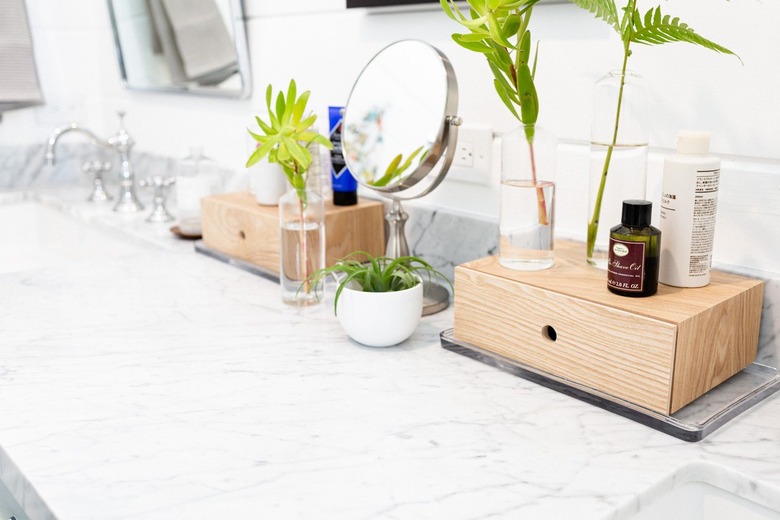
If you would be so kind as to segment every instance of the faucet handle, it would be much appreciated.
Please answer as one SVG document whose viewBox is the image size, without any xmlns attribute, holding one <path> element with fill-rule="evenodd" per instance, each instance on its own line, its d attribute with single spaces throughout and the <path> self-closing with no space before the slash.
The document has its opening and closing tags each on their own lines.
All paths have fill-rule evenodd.
<svg viewBox="0 0 780 520">
<path fill-rule="evenodd" d="M 109 137 L 107 141 L 109 145 L 115 148 L 120 153 L 129 153 L 135 143 L 134 141 L 125 128 L 124 118 L 126 113 L 124 110 L 118 110 L 117 114 L 119 118 L 119 123 L 117 131 L 113 136 Z"/>
<path fill-rule="evenodd" d="M 175 177 L 169 177 L 165 178 L 160 175 L 156 175 L 141 179 L 139 183 L 141 187 L 147 187 L 153 189 L 153 207 L 151 213 L 146 219 L 147 222 L 152 222 L 156 223 L 173 221 L 174 218 L 167 209 L 165 205 L 169 187 L 175 183 Z"/>
<path fill-rule="evenodd" d="M 101 203 L 112 200 L 113 197 L 111 196 L 105 191 L 103 181 L 103 175 L 111 169 L 111 163 L 98 160 L 99 159 L 91 159 L 84 162 L 82 166 L 82 171 L 93 176 L 93 190 L 91 194 L 87 199 L 88 202 Z"/>
</svg>

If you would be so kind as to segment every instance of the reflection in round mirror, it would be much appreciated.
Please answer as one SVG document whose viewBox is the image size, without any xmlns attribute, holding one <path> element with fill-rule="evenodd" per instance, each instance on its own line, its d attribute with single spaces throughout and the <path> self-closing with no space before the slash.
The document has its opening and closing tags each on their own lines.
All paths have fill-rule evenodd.
<svg viewBox="0 0 780 520">
<path fill-rule="evenodd" d="M 379 52 L 363 70 L 354 85 L 344 112 L 342 131 L 343 152 L 348 168 L 362 186 L 393 199 L 392 209 L 386 217 L 390 226 L 386 256 L 395 257 L 408 255 L 408 246 L 404 234 L 406 216 L 399 201 L 420 197 L 434 189 L 444 178 L 454 156 L 460 119 L 457 115 L 457 82 L 450 62 L 438 49 L 422 41 L 404 40 L 392 44 Z M 445 288 L 430 284 L 426 289 L 424 314 L 430 314 L 446 308 L 449 296 Z"/>
</svg>

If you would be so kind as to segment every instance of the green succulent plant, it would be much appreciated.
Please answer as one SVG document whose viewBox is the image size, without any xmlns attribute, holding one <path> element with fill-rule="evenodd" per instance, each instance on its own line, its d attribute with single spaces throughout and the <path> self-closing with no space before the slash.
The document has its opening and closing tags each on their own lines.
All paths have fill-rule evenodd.
<svg viewBox="0 0 780 520">
<path fill-rule="evenodd" d="M 593 212 L 589 219 L 587 233 L 587 246 L 588 258 L 592 257 L 599 225 L 602 201 L 614 148 L 617 141 L 626 70 L 628 59 L 632 55 L 631 44 L 657 45 L 674 42 L 685 42 L 697 45 L 717 52 L 737 56 L 732 51 L 698 34 L 690 27 L 677 18 L 662 14 L 660 6 L 649 9 L 643 16 L 636 6 L 637 0 L 628 0 L 621 16 L 614 0 L 569 0 L 574 4 L 590 12 L 616 30 L 621 38 L 623 53 L 621 82 L 618 93 L 618 99 L 612 141 L 608 147 L 601 175 Z"/>
<path fill-rule="evenodd" d="M 429 280 L 435 277 L 445 280 L 452 287 L 451 283 L 448 278 L 419 257 L 413 256 L 404 256 L 393 259 L 385 256 L 375 257 L 365 251 L 356 251 L 339 260 L 333 265 L 314 272 L 308 277 L 299 290 L 311 291 L 322 285 L 319 283 L 329 276 L 340 276 L 334 300 L 334 313 L 337 313 L 337 304 L 343 289 L 351 284 L 358 284 L 363 292 L 392 292 L 405 290 L 414 287 L 421 282 L 423 273 Z"/>
<path fill-rule="evenodd" d="M 465 15 L 457 6 L 454 0 L 439 0 L 446 15 L 467 29 L 468 33 L 457 33 L 452 35 L 453 40 L 462 47 L 485 56 L 494 78 L 494 87 L 498 95 L 511 114 L 523 124 L 526 140 L 529 146 L 530 166 L 533 183 L 538 182 L 534 149 L 535 127 L 539 112 L 539 101 L 534 81 L 538 54 L 538 45 L 532 57 L 531 33 L 528 29 L 534 5 L 540 0 L 468 0 L 469 16 Z M 540 225 L 548 225 L 544 190 L 540 187 L 537 191 L 538 216 Z"/>
<path fill-rule="evenodd" d="M 308 170 L 313 160 L 309 147 L 313 142 L 332 150 L 332 145 L 328 137 L 311 130 L 317 119 L 316 114 L 306 113 L 306 107 L 311 91 L 305 91 L 298 97 L 296 83 L 291 79 L 286 94 L 280 90 L 273 105 L 273 87 L 269 84 L 266 90 L 266 103 L 269 121 L 265 122 L 257 115 L 255 119 L 262 133 L 255 133 L 249 129 L 249 134 L 259 143 L 246 162 L 247 169 L 267 156 L 269 162 L 280 164 L 290 184 L 297 192 L 300 199 L 305 203 L 305 193 Z"/>
</svg>

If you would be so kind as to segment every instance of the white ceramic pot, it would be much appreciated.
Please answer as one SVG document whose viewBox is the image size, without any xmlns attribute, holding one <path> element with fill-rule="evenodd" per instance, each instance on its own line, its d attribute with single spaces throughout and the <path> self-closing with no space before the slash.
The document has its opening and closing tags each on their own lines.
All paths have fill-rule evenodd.
<svg viewBox="0 0 780 520">
<path fill-rule="evenodd" d="M 342 327 L 351 338 L 364 345 L 374 347 L 386 347 L 398 344 L 411 336 L 418 325 L 421 318 L 423 305 L 423 283 L 418 283 L 415 287 L 401 291 L 377 293 L 344 288 L 339 297 L 337 315 Z"/>
<path fill-rule="evenodd" d="M 287 192 L 289 185 L 283 170 L 279 164 L 270 163 L 265 159 L 250 168 L 250 191 L 254 194 L 258 204 L 272 206 L 278 205 L 280 197 Z"/>
</svg>

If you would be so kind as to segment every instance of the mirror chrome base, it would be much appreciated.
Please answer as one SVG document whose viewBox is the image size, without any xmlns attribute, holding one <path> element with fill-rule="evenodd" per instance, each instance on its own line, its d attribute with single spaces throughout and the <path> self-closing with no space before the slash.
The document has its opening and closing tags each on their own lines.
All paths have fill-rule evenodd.
<svg viewBox="0 0 780 520">
<path fill-rule="evenodd" d="M 435 314 L 444 310 L 449 306 L 449 301 L 450 295 L 446 288 L 434 282 L 424 282 L 423 295 L 423 310 L 422 315 L 427 316 Z"/>
</svg>

